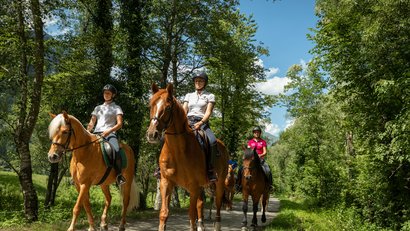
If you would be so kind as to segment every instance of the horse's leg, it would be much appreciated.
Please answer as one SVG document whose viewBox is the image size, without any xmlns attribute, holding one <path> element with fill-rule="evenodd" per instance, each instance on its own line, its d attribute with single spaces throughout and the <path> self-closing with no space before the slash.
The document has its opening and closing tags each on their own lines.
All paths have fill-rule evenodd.
<svg viewBox="0 0 410 231">
<path fill-rule="evenodd" d="M 269 199 L 269 192 L 270 191 L 266 192 L 263 194 L 262 201 L 262 216 L 261 220 L 263 224 L 264 223 L 266 222 L 266 217 L 265 212 L 267 208 L 267 204 Z"/>
<path fill-rule="evenodd" d="M 198 220 L 198 226 L 197 230 L 200 231 L 206 230 L 205 229 L 203 221 L 203 217 L 204 203 L 206 199 L 205 198 L 206 196 L 204 191 L 202 189 L 200 194 L 197 200 L 196 205 Z M 212 206 L 210 210 L 209 216 L 211 216 L 211 212 Z M 212 200 L 212 195 L 210 198 L 211 202 Z"/>
<path fill-rule="evenodd" d="M 243 192 L 242 206 L 243 216 L 242 225 L 242 229 L 246 229 L 247 225 L 247 220 L 248 204 L 248 199 L 249 195 L 243 190 L 242 192 Z"/>
<path fill-rule="evenodd" d="M 219 231 L 221 228 L 221 216 L 220 214 L 223 200 L 225 188 L 224 182 L 217 182 L 215 196 L 215 201 L 216 211 L 214 229 L 215 231 Z"/>
<path fill-rule="evenodd" d="M 131 190 L 131 188 L 135 186 L 131 185 L 134 183 L 134 179 L 132 176 L 132 180 L 127 180 L 125 184 L 122 185 L 120 191 L 121 189 L 122 199 L 122 205 L 121 220 L 119 228 L 119 231 L 124 231 L 125 229 L 126 220 L 127 210 L 130 202 L 131 194 L 130 196 Z"/>
<path fill-rule="evenodd" d="M 162 201 L 161 208 L 159 215 L 159 231 L 165 231 L 166 227 L 166 222 L 168 218 L 169 214 L 169 207 L 171 196 L 174 186 L 170 181 L 165 178 L 161 177 L 160 183 L 161 201 Z"/>
<path fill-rule="evenodd" d="M 257 195 L 252 195 L 253 207 L 253 215 L 252 222 L 251 226 L 253 227 L 257 227 L 257 216 L 259 201 L 261 197 L 261 194 L 259 193 L 254 193 Z"/>
<path fill-rule="evenodd" d="M 100 225 L 101 229 L 106 230 L 108 230 L 108 225 L 106 221 L 108 210 L 111 204 L 111 201 L 112 197 L 110 193 L 109 186 L 110 185 L 102 185 L 100 186 L 105 197 L 105 200 L 103 212 L 101 217 L 101 221 Z"/>
<path fill-rule="evenodd" d="M 73 208 L 73 215 L 71 223 L 69 229 L 68 227 L 68 231 L 72 231 L 75 230 L 75 225 L 81 210 L 81 206 L 83 206 L 86 211 L 89 224 L 89 230 L 95 230 L 94 225 L 94 221 L 93 217 L 91 213 L 91 208 L 89 200 L 89 185 L 84 185 L 84 184 L 80 186 L 76 183 L 76 188 L 79 193 L 77 199 L 76 203 Z"/>
<path fill-rule="evenodd" d="M 200 194 L 201 192 L 200 188 L 198 187 L 194 189 L 190 189 L 190 202 L 189 209 L 190 227 L 190 231 L 195 231 L 197 230 L 196 225 L 197 218 L 199 222 L 202 222 L 203 216 L 203 200 Z"/>
</svg>

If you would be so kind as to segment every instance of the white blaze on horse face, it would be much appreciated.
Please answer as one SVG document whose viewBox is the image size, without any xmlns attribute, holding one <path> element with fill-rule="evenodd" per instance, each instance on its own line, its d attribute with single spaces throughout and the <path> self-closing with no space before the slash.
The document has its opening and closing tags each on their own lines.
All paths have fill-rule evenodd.
<svg viewBox="0 0 410 231">
<path fill-rule="evenodd" d="M 155 107 L 156 110 L 155 115 L 151 121 L 152 126 L 156 126 L 158 125 L 159 111 L 158 109 L 162 106 L 163 102 L 162 100 L 159 100 L 156 105 L 156 109 Z"/>
</svg>

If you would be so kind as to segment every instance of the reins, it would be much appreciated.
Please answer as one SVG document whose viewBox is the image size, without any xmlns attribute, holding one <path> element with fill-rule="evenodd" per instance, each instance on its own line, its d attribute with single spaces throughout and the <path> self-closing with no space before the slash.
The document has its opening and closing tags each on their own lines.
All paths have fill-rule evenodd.
<svg viewBox="0 0 410 231">
<path fill-rule="evenodd" d="M 102 136 L 97 135 L 98 138 L 97 139 L 81 145 L 77 147 L 69 149 L 68 147 L 70 143 L 71 139 L 71 135 L 75 133 L 74 132 L 71 126 L 71 124 L 69 124 L 70 126 L 69 134 L 67 139 L 65 143 L 66 144 L 56 143 L 58 142 L 53 142 L 52 144 L 63 147 L 64 148 L 63 155 L 67 152 L 71 152 L 73 151 L 87 146 L 98 141 L 101 141 Z"/>
</svg>

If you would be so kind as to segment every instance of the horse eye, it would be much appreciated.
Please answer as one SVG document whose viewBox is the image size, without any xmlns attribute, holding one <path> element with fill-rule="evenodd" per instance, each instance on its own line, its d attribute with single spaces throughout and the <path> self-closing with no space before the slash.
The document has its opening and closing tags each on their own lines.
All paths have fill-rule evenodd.
<svg viewBox="0 0 410 231">
<path fill-rule="evenodd" d="M 64 135 L 69 133 L 67 132 L 69 131 L 63 131 L 62 134 L 64 134 Z"/>
</svg>

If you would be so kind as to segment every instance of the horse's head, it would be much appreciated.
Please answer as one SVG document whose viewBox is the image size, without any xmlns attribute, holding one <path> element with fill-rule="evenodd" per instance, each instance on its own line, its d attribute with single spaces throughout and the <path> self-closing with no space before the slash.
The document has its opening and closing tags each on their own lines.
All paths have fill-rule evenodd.
<svg viewBox="0 0 410 231">
<path fill-rule="evenodd" d="M 63 155 L 68 148 L 70 142 L 71 136 L 73 132 L 71 127 L 69 115 L 65 111 L 61 114 L 57 115 L 50 114 L 53 118 L 49 125 L 48 129 L 49 133 L 50 140 L 52 141 L 50 149 L 48 153 L 48 158 L 51 163 L 56 163 L 61 161 Z"/>
<path fill-rule="evenodd" d="M 172 121 L 172 116 L 173 112 L 172 111 L 173 107 L 176 102 L 173 96 L 173 85 L 169 83 L 166 89 L 159 89 L 155 82 L 152 86 L 152 91 L 153 95 L 150 101 L 150 123 L 146 135 L 148 142 L 153 143 L 157 143 L 161 140 L 163 133 L 170 125 Z"/>
<path fill-rule="evenodd" d="M 256 151 L 256 149 L 246 148 L 244 151 L 242 166 L 243 166 L 243 175 L 247 181 L 251 180 L 252 178 L 252 173 L 257 170 L 256 169 L 260 167 L 260 160 L 258 155 Z"/>
</svg>

